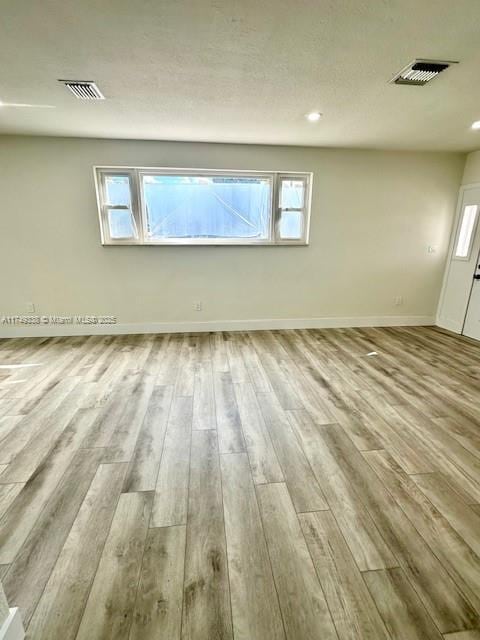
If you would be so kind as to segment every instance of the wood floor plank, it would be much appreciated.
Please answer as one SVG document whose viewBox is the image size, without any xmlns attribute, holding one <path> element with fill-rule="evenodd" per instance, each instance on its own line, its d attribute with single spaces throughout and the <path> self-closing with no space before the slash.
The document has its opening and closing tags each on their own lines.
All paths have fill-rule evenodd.
<svg viewBox="0 0 480 640">
<path fill-rule="evenodd" d="M 359 571 L 331 512 L 319 512 L 299 515 L 299 519 L 334 623 L 340 640 L 354 640 L 358 638 L 367 638 L 371 640 L 389 640 L 389 636 Z"/>
<path fill-rule="evenodd" d="M 474 628 L 479 622 L 479 617 L 469 601 L 455 583 L 398 504 L 385 489 L 384 485 L 341 428 L 335 427 L 325 427 L 322 431 L 322 438 L 355 489 L 357 498 L 370 514 L 382 536 L 388 544 L 429 613 L 442 633 L 446 633 L 454 630 Z M 363 456 L 376 454 L 374 452 L 367 452 Z"/>
<path fill-rule="evenodd" d="M 333 423 L 335 419 L 332 412 L 327 406 L 320 396 L 316 387 L 311 378 L 305 375 L 304 372 L 298 364 L 292 360 L 288 361 L 283 361 L 280 365 L 284 371 L 288 368 L 288 374 L 290 383 L 299 400 L 314 422 L 319 425 Z"/>
<path fill-rule="evenodd" d="M 110 455 L 109 460 L 112 462 L 128 462 L 132 460 L 140 431 L 143 423 L 154 388 L 154 381 L 153 377 L 146 373 L 141 373 L 132 389 L 127 405 L 123 414 L 109 440 L 107 446 L 110 450 Z"/>
<path fill-rule="evenodd" d="M 471 420 L 463 419 L 458 416 L 457 417 L 450 416 L 442 418 L 438 418 L 434 420 L 435 424 L 440 425 L 444 431 L 448 433 L 474 455 L 480 458 L 480 434 L 478 428 L 478 422 Z"/>
<path fill-rule="evenodd" d="M 198 362 L 195 369 L 194 380 L 193 413 L 193 429 L 216 429 L 215 401 L 214 394 L 213 375 L 211 361 Z"/>
<path fill-rule="evenodd" d="M 68 378 L 57 383 L 53 387 L 41 400 L 37 406 L 20 421 L 15 426 L 1 442 L 0 455 L 0 463 L 10 463 L 17 456 L 32 437 L 37 433 L 48 433 L 57 419 L 51 417 L 62 402 L 79 382 L 79 378 Z"/>
<path fill-rule="evenodd" d="M 147 492 L 122 494 L 119 501 L 81 621 L 76 640 L 90 640 L 95 637 L 104 640 L 124 640 L 128 639 L 133 616 L 133 611 L 151 510 L 152 495 Z"/>
<path fill-rule="evenodd" d="M 95 445 L 94 437 L 99 437 L 100 427 L 104 419 L 108 418 L 112 414 L 119 416 L 121 413 L 120 408 L 124 407 L 125 394 L 121 395 L 117 393 L 119 390 L 122 380 L 128 375 L 127 370 L 129 361 L 127 353 L 115 347 L 111 357 L 96 381 L 92 383 L 90 391 L 83 399 L 81 407 L 86 409 L 90 408 L 105 409 L 106 404 L 111 403 L 108 412 L 104 411 L 102 419 L 97 426 L 97 431 L 90 434 L 91 441 L 84 444 Z M 112 398 L 116 395 L 117 404 L 113 404 Z M 87 380 L 88 374 L 84 376 Z M 110 433 L 106 428 L 105 432 Z"/>
<path fill-rule="evenodd" d="M 197 335 L 196 358 L 196 362 L 207 363 L 211 363 L 212 358 L 210 334 L 209 332 L 199 332 Z"/>
<path fill-rule="evenodd" d="M 370 515 L 359 500 L 355 489 L 338 464 L 321 437 L 321 433 L 326 426 L 319 426 L 314 423 L 307 413 L 295 411 L 289 413 L 292 424 L 302 444 L 307 458 L 332 511 L 360 570 L 363 571 L 398 566 L 398 562 L 379 532 Z"/>
<path fill-rule="evenodd" d="M 335 362 L 333 355 L 326 360 L 321 357 L 320 347 L 310 340 L 309 345 L 304 349 L 305 360 L 298 363 L 302 371 L 314 384 L 318 395 L 332 417 L 330 421 L 340 423 L 347 430 L 355 444 L 361 450 L 367 450 L 377 448 L 381 445 L 375 434 L 370 428 L 369 421 L 356 407 L 352 399 L 349 382 L 352 375 L 351 371 L 341 377 L 335 372 Z"/>
<path fill-rule="evenodd" d="M 35 428 L 27 445 L 11 459 L 8 469 L 1 474 L 0 482 L 4 483 L 25 482 L 32 476 L 54 446 L 56 441 L 67 427 L 77 412 L 83 393 L 83 385 L 77 384 L 75 388 L 69 393 L 49 416 L 49 423 L 42 425 L 41 429 Z"/>
<path fill-rule="evenodd" d="M 273 330 L 262 330 L 264 331 L 249 332 L 251 337 L 259 338 L 262 352 L 270 354 L 279 362 L 286 359 L 289 359 L 290 355 L 278 338 L 278 332 Z"/>
<path fill-rule="evenodd" d="M 226 338 L 225 345 L 228 361 L 229 369 L 233 384 L 234 383 L 251 383 L 251 379 L 243 359 L 234 334 L 226 332 L 225 334 Z"/>
<path fill-rule="evenodd" d="M 81 505 L 98 468 L 102 453 L 101 451 L 93 452 L 82 450 L 75 455 L 60 487 L 48 502 L 20 551 L 15 557 L 3 582 L 7 597 L 11 605 L 20 607 L 24 623 L 28 624 L 59 555 Z M 35 557 L 35 563 L 30 562 Z"/>
<path fill-rule="evenodd" d="M 480 558 L 480 513 L 478 513 L 472 508 L 464 503 L 459 495 L 453 490 L 445 479 L 439 473 L 411 476 L 413 480 L 430 501 L 443 516 L 448 520 L 450 524 L 477 555 Z"/>
<path fill-rule="evenodd" d="M 175 397 L 193 396 L 194 392 L 197 344 L 198 340 L 195 336 L 185 335 L 180 349 L 178 366 L 175 384 Z"/>
<path fill-rule="evenodd" d="M 334 422 L 334 417 L 320 398 L 316 385 L 315 377 L 312 372 L 312 368 L 308 359 L 308 348 L 305 343 L 299 332 L 294 331 L 290 332 L 280 332 L 280 339 L 285 346 L 285 348 L 289 359 L 280 360 L 280 366 L 287 377 L 291 386 L 304 408 L 310 415 L 316 424 L 326 424 Z"/>
<path fill-rule="evenodd" d="M 245 443 L 233 385 L 230 372 L 219 372 L 214 374 L 214 390 L 216 413 L 219 447 L 220 453 L 224 453 L 245 452 Z"/>
<path fill-rule="evenodd" d="M 478 611 L 480 611 L 480 559 L 457 533 L 449 523 L 424 495 L 410 477 L 401 470 L 388 453 L 380 451 L 364 452 L 365 458 L 378 475 L 382 483 L 398 503 L 445 568 Z"/>
<path fill-rule="evenodd" d="M 159 365 L 156 380 L 156 384 L 162 386 L 174 384 L 176 379 L 179 367 L 179 358 L 182 346 L 183 335 L 175 335 L 173 336 L 169 336 L 167 341 L 163 344 L 159 354 Z"/>
<path fill-rule="evenodd" d="M 283 409 L 274 393 L 257 394 L 260 407 L 266 424 L 291 497 L 297 512 L 315 511 L 329 509 L 328 505 L 297 438 L 291 426 L 287 415 Z"/>
<path fill-rule="evenodd" d="M 11 409 L 14 405 L 15 401 L 14 399 L 3 399 L 0 394 L 0 438 L 4 438 L 2 427 L 2 419 L 13 414 Z"/>
<path fill-rule="evenodd" d="M 181 525 L 161 528 L 152 528 L 148 531 L 130 635 L 128 640 L 180 640 L 182 612 L 184 569 L 186 527 Z"/>
<path fill-rule="evenodd" d="M 0 519 L 8 509 L 17 496 L 26 484 L 23 483 L 16 483 L 10 484 L 0 485 Z"/>
<path fill-rule="evenodd" d="M 280 640 L 285 637 L 280 611 L 254 487 L 247 456 L 243 453 L 221 455 L 221 465 L 225 521 L 234 634 L 235 640 Z"/>
<path fill-rule="evenodd" d="M 98 379 L 99 371 L 104 370 L 109 357 L 116 346 L 116 342 L 114 336 L 90 336 L 86 342 L 87 349 L 85 351 L 83 356 L 77 360 L 71 370 L 71 375 L 84 375 L 84 380 L 93 380 Z"/>
<path fill-rule="evenodd" d="M 20 395 L 18 395 L 18 388 L 14 385 L 10 395 L 16 398 L 14 403 L 11 408 L 12 415 L 24 414 L 27 415 L 37 411 L 43 412 L 43 408 L 46 408 L 46 398 L 48 398 L 48 402 L 54 401 L 54 397 L 61 395 L 61 391 L 68 385 L 67 378 L 71 381 L 75 380 L 76 376 L 71 376 L 71 365 L 75 358 L 75 353 L 71 351 L 69 345 L 57 345 L 57 349 L 52 353 L 50 362 L 34 370 L 37 374 L 31 377 L 25 385 Z"/>
<path fill-rule="evenodd" d="M 235 394 L 247 450 L 255 483 L 259 484 L 271 482 L 282 482 L 284 477 L 274 449 L 254 391 L 251 383 L 234 384 Z"/>
<path fill-rule="evenodd" d="M 84 430 L 88 429 L 95 416 L 95 411 L 89 410 L 79 410 L 70 424 L 56 443 L 49 455 L 36 470 L 34 475 L 25 484 L 0 520 L 0 563 L 11 563 L 27 538 L 37 519 L 48 502 L 54 494 L 57 487 L 61 485 L 63 476 L 70 466 L 84 435 Z"/>
<path fill-rule="evenodd" d="M 173 386 L 156 386 L 153 390 L 140 431 L 136 447 L 125 482 L 124 492 L 147 491 L 155 490 L 169 414 L 173 395 Z"/>
<path fill-rule="evenodd" d="M 188 510 L 188 520 L 185 563 L 185 573 L 182 636 L 182 640 L 233 640 L 229 583 L 228 576 L 225 534 L 217 436 L 214 430 L 193 431 L 192 440 L 192 449 L 195 453 L 191 459 Z"/>
<path fill-rule="evenodd" d="M 401 568 L 394 568 L 383 571 L 369 572 L 362 574 L 365 580 L 392 638 L 402 638 L 402 640 L 442 640 L 442 636 L 420 601 L 418 597 Z"/>
<path fill-rule="evenodd" d="M 159 527 L 186 524 L 191 441 L 192 433 L 192 397 L 178 397 L 173 400 L 169 418 L 155 491 L 155 495 L 151 521 L 151 527 Z"/>
<path fill-rule="evenodd" d="M 86 448 L 99 447 L 108 447 L 118 425 L 125 416 L 132 392 L 139 383 L 140 374 L 134 374 L 127 371 L 115 388 L 114 391 L 98 413 L 98 416 L 91 428 L 86 434 L 82 446 Z"/>
<path fill-rule="evenodd" d="M 256 392 L 269 392 L 273 390 L 267 374 L 257 353 L 248 333 L 240 333 L 239 349 L 253 386 Z"/>
<path fill-rule="evenodd" d="M 378 417 L 371 421 L 371 426 L 382 442 L 382 447 L 389 451 L 399 465 L 409 474 L 433 472 L 437 467 L 432 457 L 430 449 L 417 439 L 411 438 L 404 421 L 398 411 L 388 403 L 385 398 L 369 391 L 362 391 L 362 399 L 365 398 L 366 404 L 370 406 Z"/>
<path fill-rule="evenodd" d="M 210 334 L 210 339 L 212 363 L 214 373 L 223 372 L 229 372 L 229 365 L 224 336 L 222 332 L 217 332 Z"/>
<path fill-rule="evenodd" d="M 304 409 L 303 404 L 290 383 L 289 364 L 288 358 L 285 364 L 286 372 L 269 349 L 270 340 L 265 341 L 265 334 L 259 335 L 255 335 L 251 334 L 253 343 L 258 351 L 261 364 L 266 374 L 270 384 L 278 398 L 281 405 L 284 409 Z"/>
<path fill-rule="evenodd" d="M 287 639 L 294 640 L 320 637 L 333 640 L 338 638 L 319 582 L 292 502 L 285 484 L 276 483 L 258 486 L 257 493 L 271 562 L 282 613 Z"/>
<path fill-rule="evenodd" d="M 454 438 L 449 435 L 440 425 L 435 423 L 427 417 L 419 410 L 412 406 L 402 406 L 401 410 L 409 425 L 415 437 L 424 441 L 427 447 L 434 451 L 437 462 L 437 469 L 443 473 L 458 493 L 462 495 L 468 503 L 480 503 L 480 460 L 473 455 Z"/>
<path fill-rule="evenodd" d="M 24 417 L 23 415 L 18 415 L 14 416 L 6 415 L 0 419 L 0 447 L 2 451 L 0 454 L 0 460 L 4 461 L 1 466 L 7 465 L 13 457 L 13 451 L 8 454 L 4 452 L 2 445 L 2 441 L 15 429 L 17 425 Z M 0 403 L 0 409 L 2 406 Z"/>
<path fill-rule="evenodd" d="M 118 501 L 127 468 L 126 463 L 100 465 L 78 513 L 28 627 L 28 637 L 37 640 L 50 640 L 55 639 L 74 640 L 76 635 L 98 564 Z"/>
<path fill-rule="evenodd" d="M 455 633 L 448 634 L 444 634 L 445 640 L 480 640 L 480 630 L 475 630 L 471 631 L 466 631 Z"/>
</svg>

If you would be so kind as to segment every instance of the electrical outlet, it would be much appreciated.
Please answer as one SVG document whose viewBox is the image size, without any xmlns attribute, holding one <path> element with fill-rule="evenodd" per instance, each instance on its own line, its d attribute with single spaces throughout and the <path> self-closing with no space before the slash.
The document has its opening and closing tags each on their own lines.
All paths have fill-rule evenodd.
<svg viewBox="0 0 480 640">
<path fill-rule="evenodd" d="M 34 313 L 35 311 L 35 304 L 32 302 L 27 302 L 26 305 L 26 312 L 29 313 Z"/>
<path fill-rule="evenodd" d="M 195 311 L 199 312 L 202 311 L 203 306 L 201 301 L 197 301 L 193 303 L 193 307 Z"/>
<path fill-rule="evenodd" d="M 401 296 L 398 296 L 394 297 L 394 305 L 397 306 L 401 306 L 403 303 L 403 297 Z"/>
<path fill-rule="evenodd" d="M 428 253 L 432 254 L 435 253 L 436 253 L 436 246 L 432 245 L 429 245 L 427 249 Z"/>
</svg>

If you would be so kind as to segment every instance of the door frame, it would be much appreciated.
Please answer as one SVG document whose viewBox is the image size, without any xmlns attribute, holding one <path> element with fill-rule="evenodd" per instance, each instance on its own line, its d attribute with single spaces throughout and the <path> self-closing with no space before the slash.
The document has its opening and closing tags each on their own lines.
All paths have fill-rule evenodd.
<svg viewBox="0 0 480 640">
<path fill-rule="evenodd" d="M 440 316 L 444 301 L 453 254 L 457 237 L 458 227 L 462 211 L 462 206 L 465 192 L 471 189 L 480 189 L 480 182 L 470 183 L 460 186 L 454 218 L 450 234 L 450 238 L 446 261 L 439 300 L 437 307 L 436 320 L 437 325 L 462 335 L 468 309 L 468 304 L 471 297 L 471 290 L 473 287 L 473 278 L 471 285 L 467 303 L 465 309 L 461 326 L 443 321 Z M 478 233 L 478 226 L 480 222 L 477 218 L 477 227 L 475 233 Z"/>
</svg>

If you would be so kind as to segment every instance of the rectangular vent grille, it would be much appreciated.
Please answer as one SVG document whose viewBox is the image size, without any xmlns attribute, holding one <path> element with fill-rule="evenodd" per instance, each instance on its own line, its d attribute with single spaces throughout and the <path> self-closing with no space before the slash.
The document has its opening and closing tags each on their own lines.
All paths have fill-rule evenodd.
<svg viewBox="0 0 480 640">
<path fill-rule="evenodd" d="M 443 71 L 448 68 L 451 64 L 455 64 L 455 62 L 447 61 L 417 60 L 417 59 L 406 67 L 392 79 L 392 82 L 396 84 L 403 84 L 421 86 L 425 85 L 439 75 Z"/>
<path fill-rule="evenodd" d="M 89 81 L 58 80 L 62 83 L 71 91 L 76 98 L 83 100 L 104 100 L 105 98 L 93 81 Z"/>
</svg>

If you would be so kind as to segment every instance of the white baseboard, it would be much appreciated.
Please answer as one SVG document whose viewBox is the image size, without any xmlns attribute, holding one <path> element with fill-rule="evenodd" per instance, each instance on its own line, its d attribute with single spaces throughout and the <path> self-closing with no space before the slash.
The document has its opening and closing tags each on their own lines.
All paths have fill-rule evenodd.
<svg viewBox="0 0 480 640">
<path fill-rule="evenodd" d="M 45 337 L 91 335 L 106 335 L 162 333 L 268 330 L 273 329 L 302 329 L 407 326 L 426 326 L 435 324 L 435 318 L 431 316 L 364 316 L 358 317 L 289 318 L 282 319 L 223 320 L 215 321 L 173 322 L 126 323 L 106 325 L 76 325 L 72 324 L 44 325 L 4 325 L 0 327 L 0 338 L 27 337 Z"/>
<path fill-rule="evenodd" d="M 0 629 L 0 640 L 24 640 L 25 636 L 25 632 L 23 626 L 20 613 L 18 608 L 11 608 L 9 614 Z"/>
</svg>

